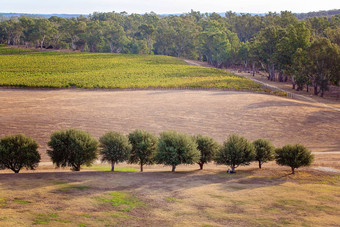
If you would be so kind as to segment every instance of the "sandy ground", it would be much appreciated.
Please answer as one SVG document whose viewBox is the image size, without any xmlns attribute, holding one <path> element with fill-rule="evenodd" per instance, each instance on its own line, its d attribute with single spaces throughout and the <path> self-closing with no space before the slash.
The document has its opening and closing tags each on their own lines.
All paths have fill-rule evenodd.
<svg viewBox="0 0 340 227">
<path fill-rule="evenodd" d="M 221 143 L 232 133 L 238 133 L 251 140 L 259 138 L 269 138 L 277 147 L 289 143 L 302 143 L 314 151 L 340 151 L 340 113 L 312 102 L 294 100 L 270 95 L 242 92 L 220 91 L 211 90 L 207 91 L 175 90 L 147 90 L 125 91 L 65 89 L 60 90 L 28 89 L 0 89 L 0 135 L 23 133 L 36 139 L 39 143 L 43 161 L 50 161 L 45 153 L 50 134 L 56 130 L 68 128 L 76 128 L 85 130 L 98 138 L 108 131 L 113 130 L 129 133 L 135 129 L 144 129 L 157 133 L 166 130 L 175 130 L 188 133 L 193 135 L 199 133 L 213 137 Z"/>
</svg>

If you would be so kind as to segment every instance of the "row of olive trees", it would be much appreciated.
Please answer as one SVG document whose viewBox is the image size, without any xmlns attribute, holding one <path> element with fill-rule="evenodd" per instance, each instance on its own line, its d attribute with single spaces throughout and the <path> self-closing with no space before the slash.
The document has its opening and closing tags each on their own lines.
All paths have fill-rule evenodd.
<svg viewBox="0 0 340 227">
<path fill-rule="evenodd" d="M 293 174 L 296 168 L 310 165 L 313 160 L 312 154 L 303 146 L 298 144 L 294 145 L 287 145 L 281 148 L 275 149 L 268 140 L 261 139 L 251 142 L 244 138 L 237 135 L 231 135 L 221 146 L 212 138 L 200 135 L 192 136 L 174 131 L 166 131 L 161 133 L 159 138 L 149 132 L 142 130 L 136 130 L 126 136 L 118 132 L 108 132 L 99 138 L 99 142 L 89 134 L 80 130 L 71 129 L 58 131 L 52 134 L 48 145 L 50 148 L 47 152 L 54 164 L 58 167 L 63 167 L 70 166 L 75 171 L 79 171 L 82 165 L 90 166 L 98 157 L 98 147 L 102 162 L 109 162 L 112 166 L 111 170 L 114 171 L 115 164 L 126 161 L 129 163 L 139 164 L 141 172 L 143 172 L 143 166 L 157 163 L 167 165 L 172 167 L 172 171 L 175 171 L 177 165 L 184 164 L 198 164 L 202 170 L 205 163 L 214 161 L 218 164 L 230 166 L 232 174 L 239 165 L 247 165 L 256 160 L 259 164 L 260 169 L 262 164 L 275 159 L 277 164 L 282 165 L 290 166 Z M 38 146 L 36 142 L 31 138 L 21 135 L 7 136 L 0 140 L 0 169 L 8 168 L 17 173 L 23 168 L 32 169 L 36 168 L 40 160 L 40 156 L 37 150 Z"/>
</svg>

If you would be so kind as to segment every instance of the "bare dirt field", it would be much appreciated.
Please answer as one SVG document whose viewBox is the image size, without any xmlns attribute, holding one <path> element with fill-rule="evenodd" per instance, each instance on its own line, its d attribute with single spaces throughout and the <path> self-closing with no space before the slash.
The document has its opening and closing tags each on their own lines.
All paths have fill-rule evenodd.
<svg viewBox="0 0 340 227">
<path fill-rule="evenodd" d="M 65 89 L 60 90 L 26 89 L 0 89 L 0 135 L 23 133 L 34 138 L 38 141 L 42 155 L 42 161 L 50 161 L 45 154 L 50 134 L 56 130 L 68 128 L 76 128 L 85 130 L 98 138 L 107 131 L 112 130 L 128 133 L 136 129 L 144 129 L 149 130 L 157 134 L 164 130 L 176 130 L 192 134 L 198 133 L 210 136 L 222 142 L 232 133 L 238 133 L 251 140 L 259 138 L 269 138 L 277 147 L 289 143 L 302 143 L 314 151 L 340 151 L 340 112 L 322 106 L 312 102 L 295 100 L 263 94 L 210 90 L 147 90 L 125 91 Z"/>
</svg>

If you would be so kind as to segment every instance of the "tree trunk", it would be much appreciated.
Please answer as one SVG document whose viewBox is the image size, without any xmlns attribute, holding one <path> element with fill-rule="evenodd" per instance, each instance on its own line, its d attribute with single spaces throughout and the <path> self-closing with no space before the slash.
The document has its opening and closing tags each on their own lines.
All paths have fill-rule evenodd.
<svg viewBox="0 0 340 227">
<path fill-rule="evenodd" d="M 174 164 L 172 167 L 172 172 L 175 172 L 176 166 Z"/>
<path fill-rule="evenodd" d="M 317 83 L 314 83 L 314 95 L 318 95 L 319 91 L 318 93 L 318 88 Z"/>
<path fill-rule="evenodd" d="M 111 163 L 111 171 L 114 171 L 114 164 L 115 164 L 113 160 Z"/>
<path fill-rule="evenodd" d="M 309 85 L 307 83 L 306 88 L 308 94 L 309 91 Z"/>
<path fill-rule="evenodd" d="M 235 166 L 233 165 L 231 166 L 232 170 L 230 171 L 235 172 Z"/>
<path fill-rule="evenodd" d="M 259 167 L 261 170 L 262 165 L 261 161 L 259 161 Z"/>
<path fill-rule="evenodd" d="M 279 79 L 278 77 L 279 82 L 283 82 L 283 73 L 281 70 L 279 73 Z"/>
<path fill-rule="evenodd" d="M 254 78 L 255 75 L 255 62 L 253 62 L 252 65 L 252 74 Z"/>
<path fill-rule="evenodd" d="M 291 166 L 292 174 L 295 174 L 295 169 L 296 168 L 292 167 Z"/>
<path fill-rule="evenodd" d="M 275 66 L 276 65 L 272 64 L 270 66 L 270 73 L 271 71 L 270 75 L 270 79 L 271 81 L 275 81 Z"/>
<path fill-rule="evenodd" d="M 75 164 L 73 170 L 76 171 L 80 171 L 80 164 L 76 164 L 76 166 Z"/>
<path fill-rule="evenodd" d="M 143 172 L 143 163 L 140 163 L 140 172 Z"/>
<path fill-rule="evenodd" d="M 205 164 L 201 163 L 198 163 L 200 167 L 200 170 L 203 170 L 203 165 Z"/>
</svg>

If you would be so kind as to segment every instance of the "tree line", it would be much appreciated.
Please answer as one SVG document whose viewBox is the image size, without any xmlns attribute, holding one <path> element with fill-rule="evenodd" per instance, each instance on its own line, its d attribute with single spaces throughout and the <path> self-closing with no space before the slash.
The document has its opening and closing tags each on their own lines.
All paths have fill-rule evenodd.
<svg viewBox="0 0 340 227">
<path fill-rule="evenodd" d="M 56 131 L 52 134 L 48 143 L 49 148 L 47 152 L 53 163 L 58 167 L 64 167 L 68 166 L 75 171 L 80 171 L 82 165 L 91 166 L 100 154 L 102 162 L 107 162 L 111 164 L 111 171 L 114 171 L 115 165 L 121 162 L 135 163 L 140 165 L 140 171 L 143 172 L 144 165 L 163 164 L 172 168 L 173 173 L 179 164 L 198 164 L 201 170 L 206 163 L 213 161 L 217 164 L 226 165 L 231 168 L 227 173 L 235 173 L 235 169 L 239 166 L 244 165 L 248 165 L 252 162 L 257 161 L 260 169 L 263 163 L 274 160 L 279 165 L 290 166 L 293 174 L 296 168 L 303 166 L 309 166 L 312 162 L 314 158 L 310 151 L 300 144 L 290 145 L 286 145 L 281 148 L 275 148 L 268 139 L 259 139 L 252 142 L 241 136 L 233 134 L 221 145 L 216 142 L 213 138 L 201 135 L 191 136 L 187 134 L 174 131 L 164 131 L 157 137 L 153 134 L 147 131 L 137 129 L 126 136 L 119 132 L 110 131 L 104 134 L 98 141 L 85 131 L 73 129 Z M 25 168 L 34 170 L 38 165 L 41 158 L 38 150 L 38 144 L 31 138 L 21 134 L 6 136 L 0 139 L 0 169 L 9 169 L 18 174 L 22 168 Z"/>
<path fill-rule="evenodd" d="M 149 54 L 166 55 L 206 61 L 210 64 L 220 68 L 237 66 L 254 73 L 260 69 L 268 72 L 268 80 L 291 81 L 294 89 L 300 90 L 313 88 L 315 95 L 323 96 L 328 89 L 330 84 L 339 84 L 340 76 L 340 15 L 329 17 L 316 17 L 299 20 L 293 13 L 286 11 L 279 13 L 269 13 L 264 16 L 245 14 L 238 15 L 231 12 L 226 12 L 224 17 L 217 13 L 203 14 L 197 11 L 180 15 L 160 16 L 154 13 L 139 14 L 115 13 L 93 13 L 87 17 L 65 18 L 53 16 L 49 18 L 31 18 L 24 16 L 0 22 L 0 43 L 11 45 L 24 45 L 28 47 L 77 50 L 91 52 L 106 52 L 132 54 Z"/>
</svg>

